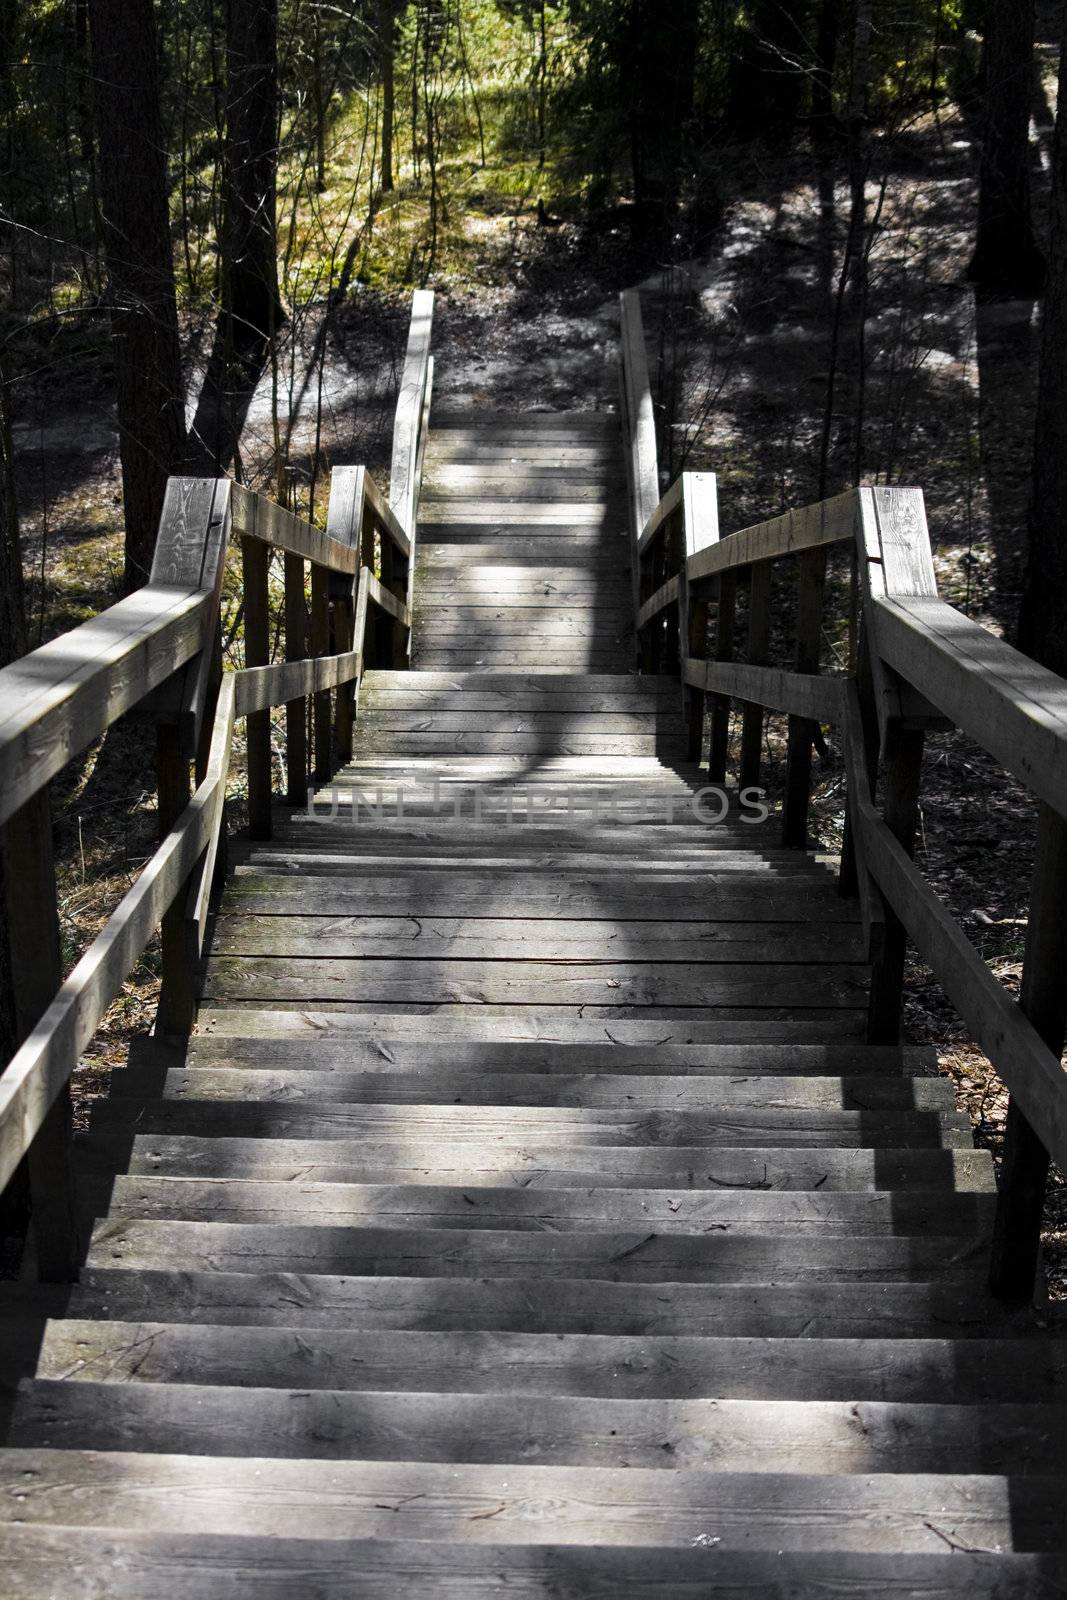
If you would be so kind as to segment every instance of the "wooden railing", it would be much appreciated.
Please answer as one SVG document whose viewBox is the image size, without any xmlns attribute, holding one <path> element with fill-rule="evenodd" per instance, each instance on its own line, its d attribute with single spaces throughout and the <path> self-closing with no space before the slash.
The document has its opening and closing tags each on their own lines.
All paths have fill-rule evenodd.
<svg viewBox="0 0 1067 1600">
<path fill-rule="evenodd" d="M 365 665 L 404 666 L 409 650 L 414 530 L 430 394 L 432 294 L 417 292 L 393 436 L 393 483 L 386 499 L 363 466 L 334 468 L 325 531 L 231 480 L 172 479 L 168 486 L 150 581 L 135 594 L 0 672 L 0 843 L 19 1048 L 0 1076 L 0 1190 L 27 1159 L 38 1276 L 56 1282 L 76 1276 L 81 1254 L 71 1164 L 70 1078 L 80 1055 L 157 928 L 161 929 L 162 979 L 156 1031 L 187 1032 L 195 1017 L 198 979 L 213 884 L 225 853 L 225 801 L 235 720 L 245 720 L 249 833 L 256 840 L 270 837 L 273 782 L 270 708 L 286 705 L 286 800 L 306 804 L 309 778 L 322 783 L 351 753 L 354 702 Z M 63 981 L 48 788 L 51 778 L 133 709 L 156 725 L 160 843 L 147 865 L 69 976 Z M 223 672 L 219 624 L 226 557 L 232 534 L 241 540 L 244 668 Z M 273 552 L 284 558 L 284 661 L 271 662 L 270 565 Z"/>
<path fill-rule="evenodd" d="M 719 538 L 714 475 L 684 473 L 647 512 L 657 474 L 651 405 L 639 305 L 633 294 L 622 297 L 622 361 L 638 647 L 642 671 L 677 673 L 686 698 L 690 755 L 699 762 L 707 748 L 710 782 L 726 780 L 732 709 L 741 708 L 737 788 L 759 784 L 766 712 L 788 716 L 782 843 L 807 844 L 813 744 L 822 724 L 835 725 L 844 758 L 848 815 L 840 870 L 841 891 L 858 894 L 872 972 L 867 1033 L 871 1043 L 899 1041 L 906 943 L 911 940 L 1011 1093 L 990 1274 L 993 1290 L 1006 1297 L 1026 1297 L 1033 1291 L 1049 1155 L 1067 1172 L 1067 1075 L 1061 1062 L 1067 1017 L 1067 684 L 939 599 L 921 490 L 910 488 L 861 488 Z M 1038 808 L 1037 843 L 1021 989 L 1018 1001 L 1000 984 L 913 861 L 925 734 L 954 726 L 967 733 L 1030 791 Z M 832 675 L 820 671 L 822 642 L 833 621 L 840 623 L 848 666 Z M 827 555 L 836 548 L 848 556 L 840 583 L 827 588 Z M 739 598 L 747 604 L 746 638 L 735 638 Z M 782 603 L 781 572 L 789 569 L 793 604 Z M 828 611 L 828 594 L 842 597 L 836 619 Z"/>
</svg>

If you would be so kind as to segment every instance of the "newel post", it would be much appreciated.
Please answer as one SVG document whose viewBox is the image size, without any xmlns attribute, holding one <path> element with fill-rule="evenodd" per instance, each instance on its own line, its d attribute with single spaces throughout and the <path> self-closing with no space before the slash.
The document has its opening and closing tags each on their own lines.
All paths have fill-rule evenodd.
<svg viewBox="0 0 1067 1600">
<path fill-rule="evenodd" d="M 859 568 L 864 610 L 865 659 L 870 670 L 881 749 L 881 789 L 884 820 L 908 854 L 913 855 L 918 819 L 924 735 L 921 723 L 906 714 L 907 690 L 879 657 L 876 605 L 877 599 L 938 597 L 922 491 L 915 488 L 862 488 L 857 491 L 857 529 Z M 867 1038 L 870 1043 L 895 1044 L 900 1038 L 904 972 L 907 937 L 903 923 L 887 905 L 883 937 L 872 966 Z"/>
<path fill-rule="evenodd" d="M 708 585 L 694 586 L 689 582 L 687 564 L 690 557 L 720 539 L 716 474 L 685 472 L 682 476 L 682 541 L 678 607 L 679 613 L 678 635 L 688 759 L 699 766 L 703 746 L 705 689 L 686 682 L 687 659 L 701 661 L 707 657 L 709 616 Z"/>
<path fill-rule="evenodd" d="M 232 518 L 231 485 L 228 479 L 171 478 L 168 483 L 150 582 L 201 589 L 209 598 L 199 653 L 157 698 L 157 765 L 159 829 L 161 839 L 170 830 L 191 795 L 191 763 L 203 761 L 203 736 L 210 725 L 220 675 L 219 622 L 222 583 Z M 197 1005 L 198 951 L 191 945 L 185 910 L 185 894 L 178 894 L 161 923 L 162 977 L 156 1027 L 161 1032 L 186 1033 L 192 1025 Z"/>
<path fill-rule="evenodd" d="M 353 550 L 358 573 L 366 510 L 365 467 L 339 466 L 332 469 L 327 516 L 327 532 L 331 538 Z M 353 648 L 356 576 L 331 572 L 329 582 L 334 608 L 335 652 L 344 654 Z M 338 759 L 343 763 L 351 759 L 354 706 L 354 685 L 350 682 L 338 686 L 336 694 L 334 736 Z"/>
</svg>

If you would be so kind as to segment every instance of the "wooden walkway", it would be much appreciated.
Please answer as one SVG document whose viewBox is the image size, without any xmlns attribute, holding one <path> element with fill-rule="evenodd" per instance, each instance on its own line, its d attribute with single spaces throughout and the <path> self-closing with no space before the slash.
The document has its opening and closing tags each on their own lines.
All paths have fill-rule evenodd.
<svg viewBox="0 0 1067 1600">
<path fill-rule="evenodd" d="M 213 930 L 198 1028 L 185 1047 L 142 1040 L 78 1144 L 80 1199 L 97 1220 L 79 1283 L 25 1300 L 55 1314 L 13 1323 L 25 1372 L 10 1401 L 0 1468 L 0 1593 L 23 1600 L 342 1600 L 506 1596 L 511 1600 L 729 1600 L 1063 1595 L 1067 1544 L 1067 1347 L 984 1292 L 994 1178 L 929 1051 L 864 1044 L 868 978 L 858 903 L 840 897 L 828 866 L 737 811 L 713 826 L 694 795 L 708 779 L 687 762 L 678 678 L 627 675 L 632 621 L 615 418 L 525 415 L 435 426 L 425 459 L 412 672 L 369 671 L 361 682 L 354 754 L 308 813 L 277 807 L 272 837 L 236 857 Z"/>
</svg>

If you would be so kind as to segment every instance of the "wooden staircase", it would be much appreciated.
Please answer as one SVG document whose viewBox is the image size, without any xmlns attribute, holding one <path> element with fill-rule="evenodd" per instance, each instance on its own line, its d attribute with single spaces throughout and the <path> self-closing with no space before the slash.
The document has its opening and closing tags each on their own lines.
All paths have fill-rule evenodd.
<svg viewBox="0 0 1067 1600">
<path fill-rule="evenodd" d="M 992 1170 L 928 1050 L 865 1045 L 867 976 L 859 915 L 816 854 L 789 849 L 733 801 L 725 821 L 688 762 L 677 679 L 629 676 L 623 526 L 607 487 L 619 442 L 608 417 L 525 417 L 449 423 L 431 434 L 420 532 L 413 672 L 369 671 L 361 683 L 354 755 L 307 813 L 276 809 L 272 839 L 249 847 L 233 867 L 214 927 L 197 1030 L 184 1046 L 141 1040 L 79 1143 L 81 1196 L 96 1219 L 81 1280 L 68 1291 L 26 1293 L 9 1324 L 25 1373 L 12 1394 L 0 1470 L 0 1592 L 20 1600 L 340 1600 L 504 1596 L 521 1600 L 823 1600 L 880 1596 L 1020 1600 L 1065 1594 L 1066 1347 L 982 1288 L 994 1197 Z"/>
</svg>

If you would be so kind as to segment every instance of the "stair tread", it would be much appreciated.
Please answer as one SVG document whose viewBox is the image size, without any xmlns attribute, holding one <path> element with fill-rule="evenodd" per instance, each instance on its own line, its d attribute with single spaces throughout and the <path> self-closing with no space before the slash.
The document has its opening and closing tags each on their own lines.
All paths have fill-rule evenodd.
<svg viewBox="0 0 1067 1600">
<path fill-rule="evenodd" d="M 926 1531 L 941 1552 L 896 1533 L 899 1519 L 887 1518 L 893 1530 L 873 1553 L 795 1551 L 784 1535 L 775 1534 L 785 1554 L 724 1548 L 721 1536 L 698 1532 L 708 1549 L 649 1543 L 618 1550 L 572 1544 L 456 1544 L 389 1538 L 385 1528 L 380 1540 L 263 1535 L 121 1532 L 93 1529 L 13 1528 L 5 1536 L 8 1569 L 21 1600 L 53 1600 L 60 1580 L 65 1600 L 95 1600 L 103 1592 L 113 1600 L 239 1600 L 253 1592 L 263 1600 L 291 1600 L 295 1587 L 314 1572 L 317 1596 L 350 1597 L 352 1572 L 359 1572 L 359 1600 L 480 1600 L 501 1595 L 503 1581 L 514 1600 L 587 1600 L 705 1600 L 712 1593 L 736 1600 L 821 1600 L 831 1592 L 842 1600 L 867 1600 L 875 1593 L 889 1600 L 960 1600 L 1062 1600 L 1062 1553 L 1008 1553 L 981 1545 L 957 1545 L 950 1534 Z M 960 1520 L 962 1536 L 980 1539 L 1002 1522 L 977 1516 Z M 893 1538 L 907 1543 L 905 1553 L 885 1549 Z M 872 1546 L 882 1529 L 872 1527 L 867 1539 Z"/>
</svg>

